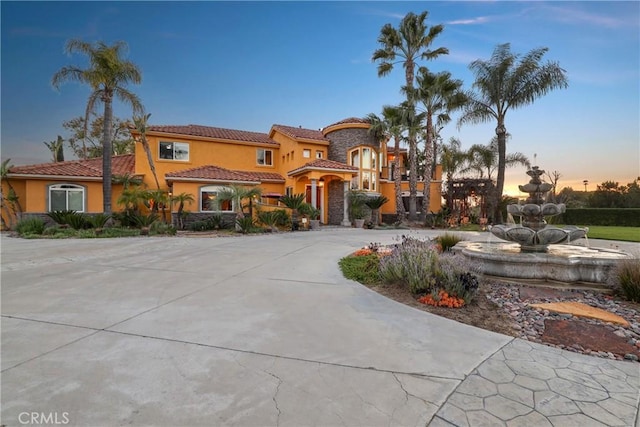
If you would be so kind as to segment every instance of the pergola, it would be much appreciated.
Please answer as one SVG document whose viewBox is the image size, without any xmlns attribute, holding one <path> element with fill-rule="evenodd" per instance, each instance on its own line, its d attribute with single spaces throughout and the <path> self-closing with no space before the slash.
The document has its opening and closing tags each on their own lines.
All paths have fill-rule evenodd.
<svg viewBox="0 0 640 427">
<path fill-rule="evenodd" d="M 471 207 L 480 206 L 480 217 L 485 219 L 487 215 L 486 206 L 486 198 L 495 187 L 492 180 L 488 179 L 466 178 L 449 181 L 447 187 L 443 195 L 446 199 L 448 208 L 460 218 L 469 217 Z"/>
</svg>

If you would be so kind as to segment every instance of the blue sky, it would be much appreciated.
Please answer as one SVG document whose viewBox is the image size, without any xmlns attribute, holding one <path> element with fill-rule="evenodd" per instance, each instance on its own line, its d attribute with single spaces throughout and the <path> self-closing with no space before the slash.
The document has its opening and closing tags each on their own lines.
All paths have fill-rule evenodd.
<svg viewBox="0 0 640 427">
<path fill-rule="evenodd" d="M 429 11 L 428 25 L 445 24 L 445 28 L 432 47 L 446 46 L 451 54 L 423 64 L 435 71 L 448 70 L 469 89 L 474 79 L 467 65 L 475 59 L 488 59 L 497 44 L 509 42 L 514 52 L 523 54 L 536 47 L 549 47 L 546 59 L 560 62 L 570 81 L 569 89 L 555 91 L 525 108 L 508 112 L 506 126 L 512 137 L 506 150 L 536 157 L 541 168 L 561 173 L 560 185 L 584 190 L 582 181 L 587 178 L 590 190 L 607 179 L 625 184 L 640 176 L 640 2 L 246 2 L 1 2 L 1 155 L 16 164 L 47 162 L 51 155 L 43 143 L 65 135 L 61 122 L 83 114 L 90 89 L 74 83 L 64 84 L 58 92 L 50 86 L 51 76 L 64 65 L 86 65 L 82 56 L 65 56 L 62 46 L 71 38 L 111 43 L 122 39 L 130 45 L 128 58 L 139 65 L 143 73 L 142 85 L 129 87 L 140 96 L 154 124 L 198 124 L 267 133 L 273 123 L 317 129 L 351 116 L 362 117 L 371 112 L 379 114 L 383 105 L 400 103 L 404 72 L 399 63 L 388 77 L 379 78 L 371 58 L 381 26 L 389 22 L 395 27 L 407 12 Z M 454 121 L 441 132 L 447 141 L 452 135 L 461 139 L 464 148 L 476 143 L 487 144 L 493 135 L 494 124 L 466 126 L 458 130 Z M 523 167 L 507 170 L 507 190 L 528 180 Z M 114 112 L 121 118 L 130 117 L 130 111 L 118 104 Z"/>
</svg>

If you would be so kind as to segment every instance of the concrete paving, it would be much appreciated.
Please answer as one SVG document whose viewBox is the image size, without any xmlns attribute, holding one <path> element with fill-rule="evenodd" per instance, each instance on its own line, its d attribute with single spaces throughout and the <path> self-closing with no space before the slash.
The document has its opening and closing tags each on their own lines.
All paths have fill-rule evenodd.
<svg viewBox="0 0 640 427">
<path fill-rule="evenodd" d="M 8 426 L 47 424 L 86 426 L 142 425 L 165 426 L 481 426 L 639 426 L 638 409 L 640 394 L 640 364 L 600 359 L 563 351 L 471 327 L 399 304 L 341 276 L 337 260 L 370 242 L 391 243 L 407 230 L 328 229 L 320 231 L 226 238 L 190 237 L 66 240 L 26 240 L 2 237 L 2 338 L 1 357 L 2 403 L 0 424 Z M 466 233 L 468 239 L 487 239 L 487 233 Z M 433 236 L 438 232 L 427 231 L 413 234 Z"/>
</svg>

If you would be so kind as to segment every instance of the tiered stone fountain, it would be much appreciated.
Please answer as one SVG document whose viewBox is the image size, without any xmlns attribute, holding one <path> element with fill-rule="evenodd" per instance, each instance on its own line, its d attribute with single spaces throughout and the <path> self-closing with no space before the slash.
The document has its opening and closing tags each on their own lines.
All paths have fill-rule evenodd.
<svg viewBox="0 0 640 427">
<path fill-rule="evenodd" d="M 544 203 L 544 195 L 551 190 L 551 184 L 542 182 L 540 178 L 544 172 L 536 166 L 527 172 L 531 179 L 528 184 L 519 186 L 520 190 L 529 194 L 525 204 L 508 205 L 507 212 L 521 220 L 519 224 L 494 225 L 489 231 L 495 236 L 513 243 L 495 242 L 474 242 L 464 241 L 457 244 L 453 250 L 475 263 L 483 274 L 518 279 L 528 279 L 569 283 L 576 282 L 605 283 L 612 267 L 620 260 L 632 256 L 622 251 L 598 248 L 591 248 L 584 245 L 588 229 L 572 226 L 561 228 L 547 225 L 545 218 L 559 215 L 565 211 L 565 204 Z"/>
</svg>

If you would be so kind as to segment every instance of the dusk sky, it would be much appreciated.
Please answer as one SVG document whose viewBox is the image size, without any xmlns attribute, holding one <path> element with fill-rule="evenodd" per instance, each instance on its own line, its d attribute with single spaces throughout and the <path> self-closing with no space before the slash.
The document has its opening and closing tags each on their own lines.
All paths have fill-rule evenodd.
<svg viewBox="0 0 640 427">
<path fill-rule="evenodd" d="M 273 123 L 317 129 L 348 117 L 380 113 L 383 105 L 400 103 L 404 72 L 399 63 L 388 77 L 379 78 L 372 57 L 381 27 L 390 22 L 395 28 L 406 13 L 429 11 L 428 25 L 444 24 L 445 28 L 432 47 L 448 47 L 450 54 L 422 64 L 434 71 L 448 70 L 469 89 L 474 81 L 468 66 L 474 59 L 488 59 L 497 44 L 510 42 L 513 52 L 524 54 L 534 48 L 549 47 L 544 59 L 558 62 L 567 72 L 570 88 L 554 91 L 527 107 L 507 112 L 506 127 L 512 137 L 507 146 L 507 152 L 522 152 L 543 169 L 561 172 L 560 187 L 570 186 L 575 190 L 584 190 L 583 180 L 589 180 L 588 190 L 609 179 L 626 185 L 640 175 L 640 2 L 257 2 L 1 2 L 1 157 L 16 165 L 47 162 L 51 155 L 43 143 L 66 135 L 61 122 L 84 114 L 89 88 L 76 83 L 64 84 L 58 92 L 51 87 L 51 76 L 65 65 L 87 66 L 86 59 L 81 55 L 68 56 L 63 53 L 64 43 L 71 38 L 112 43 L 121 39 L 129 44 L 128 58 L 140 66 L 143 74 L 142 85 L 128 87 L 140 96 L 154 125 L 196 124 L 268 133 Z M 494 134 L 495 123 L 465 126 L 458 131 L 455 120 L 441 132 L 445 141 L 456 135 L 465 148 L 477 143 L 486 145 Z M 516 185 L 528 182 L 524 166 L 507 170 L 507 192 L 517 196 Z M 115 116 L 129 119 L 131 110 L 116 104 Z"/>
</svg>

